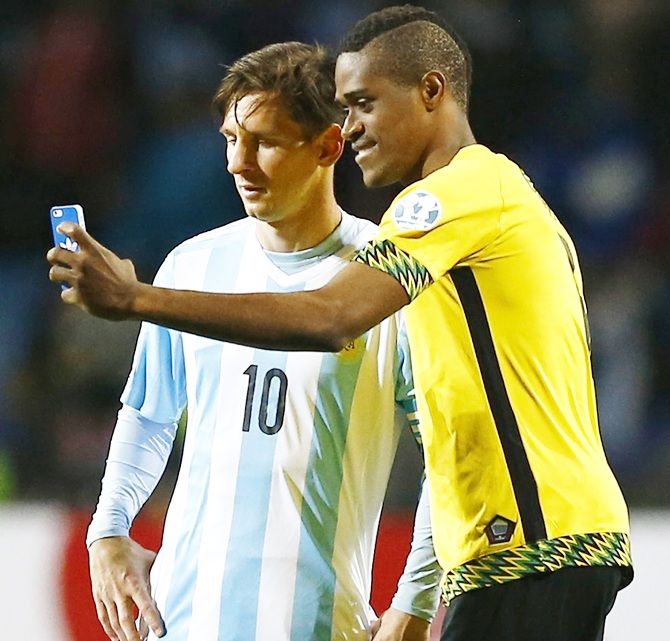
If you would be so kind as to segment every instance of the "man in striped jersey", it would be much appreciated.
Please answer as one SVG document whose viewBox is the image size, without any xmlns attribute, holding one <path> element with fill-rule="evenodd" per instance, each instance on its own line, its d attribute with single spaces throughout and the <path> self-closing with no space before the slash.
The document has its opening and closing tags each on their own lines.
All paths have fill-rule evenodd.
<svg viewBox="0 0 670 641">
<path fill-rule="evenodd" d="M 378 519 L 401 427 L 408 419 L 416 426 L 414 397 L 406 339 L 400 319 L 393 316 L 332 354 L 269 351 L 212 340 L 146 323 L 142 327 L 131 372 L 110 447 L 99 503 L 88 533 L 93 592 L 100 621 L 111 640 L 136 641 L 148 634 L 174 641 L 352 641 L 369 639 L 372 613 L 369 604 L 371 567 Z M 156 286 L 211 292 L 299 291 L 321 287 L 377 232 L 374 225 L 346 214 L 338 207 L 333 192 L 333 168 L 344 147 L 330 64 L 321 48 L 286 42 L 248 54 L 231 66 L 214 100 L 222 116 L 228 164 L 249 217 L 186 241 L 170 253 L 155 278 Z M 426 496 L 424 492 L 408 568 L 392 605 L 411 616 L 409 633 L 423 639 L 436 606 L 439 571 L 432 548 Z M 183 458 L 157 558 L 128 537 L 131 522 L 161 477 L 175 435 L 177 420 L 188 405 L 188 425 Z M 143 614 L 138 631 L 133 619 L 135 605 Z"/>
</svg>

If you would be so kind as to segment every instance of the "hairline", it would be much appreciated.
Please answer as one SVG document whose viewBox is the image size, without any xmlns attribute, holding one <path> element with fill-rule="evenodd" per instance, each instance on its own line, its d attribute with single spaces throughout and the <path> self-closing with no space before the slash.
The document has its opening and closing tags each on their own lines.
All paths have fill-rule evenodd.
<svg viewBox="0 0 670 641">
<path fill-rule="evenodd" d="M 284 97 L 284 93 L 277 89 L 253 89 L 248 91 L 244 91 L 237 93 L 232 96 L 228 106 L 222 116 L 220 129 L 223 128 L 225 120 L 232 110 L 234 120 L 237 125 L 245 129 L 243 122 L 238 117 L 238 113 L 237 109 L 240 102 L 245 98 L 252 96 L 259 96 L 250 104 L 250 109 L 245 115 L 245 119 L 253 115 L 257 110 L 270 101 L 277 99 L 279 106 L 290 120 L 300 128 L 301 134 L 305 141 L 311 141 L 315 139 L 328 129 L 331 125 L 326 125 L 322 130 L 312 134 L 307 130 L 305 124 L 300 122 L 292 115 Z"/>
<path fill-rule="evenodd" d="M 291 111 L 289 101 L 281 90 L 277 89 L 263 89 L 251 88 L 253 89 L 236 92 L 232 95 L 227 107 L 221 115 L 221 128 L 229 113 L 233 110 L 233 116 L 236 124 L 243 127 L 243 123 L 239 120 L 237 109 L 240 102 L 245 98 L 252 96 L 257 96 L 252 103 L 246 117 L 253 115 L 257 110 L 265 104 L 273 100 L 277 100 L 277 104 L 288 118 L 300 128 L 301 134 L 305 141 L 313 141 L 324 132 L 333 124 L 339 124 L 335 122 L 327 124 L 322 128 L 317 130 L 315 126 L 299 121 Z"/>
<path fill-rule="evenodd" d="M 378 34 L 358 49 L 340 50 L 337 57 L 349 53 L 366 55 L 370 61 L 370 68 L 373 73 L 393 82 L 397 85 L 407 87 L 416 86 L 429 72 L 436 72 L 444 76 L 451 94 L 456 102 L 467 112 L 470 94 L 470 81 L 467 70 L 468 56 L 457 36 L 441 24 L 423 18 L 419 18 L 394 27 Z M 425 69 L 420 77 L 412 78 L 405 74 L 392 73 L 392 65 L 386 67 L 383 63 L 384 54 L 394 56 L 391 42 L 392 36 L 400 31 L 418 27 L 422 28 L 435 29 L 441 32 L 452 41 L 463 58 L 466 74 L 465 92 L 462 106 L 460 100 L 456 97 L 453 84 L 445 71 L 437 67 Z"/>
</svg>

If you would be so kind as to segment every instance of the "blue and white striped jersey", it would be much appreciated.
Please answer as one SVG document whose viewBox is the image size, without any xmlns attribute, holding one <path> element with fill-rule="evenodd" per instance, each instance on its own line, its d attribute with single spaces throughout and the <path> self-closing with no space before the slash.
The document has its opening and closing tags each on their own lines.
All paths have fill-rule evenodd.
<svg viewBox="0 0 670 641">
<path fill-rule="evenodd" d="M 409 358 L 399 316 L 391 317 L 337 353 L 279 352 L 251 348 L 195 336 L 146 323 L 142 325 L 132 370 L 121 400 L 149 422 L 174 425 L 188 406 L 188 424 L 181 467 L 166 520 L 163 542 L 151 575 L 154 595 L 167 627 L 166 641 L 355 641 L 369 639 L 371 571 L 379 515 L 400 432 L 407 419 L 416 424 Z M 216 292 L 286 292 L 318 288 L 330 280 L 377 231 L 373 224 L 344 214 L 341 225 L 320 246 L 297 253 L 273 254 L 263 251 L 255 235 L 255 221 L 245 219 L 195 237 L 171 251 L 155 279 L 158 286 Z M 104 514 L 96 514 L 92 528 L 103 529 Z"/>
</svg>

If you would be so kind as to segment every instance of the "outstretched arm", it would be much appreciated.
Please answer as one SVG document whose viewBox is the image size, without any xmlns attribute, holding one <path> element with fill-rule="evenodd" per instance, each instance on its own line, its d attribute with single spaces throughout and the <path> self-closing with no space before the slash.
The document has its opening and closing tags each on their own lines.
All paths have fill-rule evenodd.
<svg viewBox="0 0 670 641">
<path fill-rule="evenodd" d="M 112 320 L 139 319 L 175 329 L 216 339 L 266 348 L 289 350 L 339 351 L 349 342 L 409 302 L 409 297 L 402 285 L 393 277 L 379 270 L 357 263 L 350 264 L 328 284 L 319 290 L 286 294 L 222 294 L 160 288 L 137 281 L 132 263 L 119 257 L 96 241 L 80 226 L 64 223 L 60 229 L 78 243 L 81 250 L 77 253 L 53 247 L 46 256 L 52 265 L 49 276 L 52 281 L 65 283 L 70 287 L 61 293 L 64 302 L 76 305 L 91 314 Z"/>
</svg>

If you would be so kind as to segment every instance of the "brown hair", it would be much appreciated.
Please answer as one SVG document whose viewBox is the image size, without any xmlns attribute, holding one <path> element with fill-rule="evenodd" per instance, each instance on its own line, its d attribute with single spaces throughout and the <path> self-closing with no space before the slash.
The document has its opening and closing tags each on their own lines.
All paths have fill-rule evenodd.
<svg viewBox="0 0 670 641">
<path fill-rule="evenodd" d="M 296 42 L 284 42 L 270 45 L 245 55 L 230 65 L 213 98 L 213 105 L 222 118 L 243 96 L 261 92 L 279 96 L 292 119 L 301 125 L 306 136 L 312 138 L 334 123 L 342 124 L 343 118 L 342 109 L 335 103 L 334 62 L 323 47 Z"/>
</svg>

